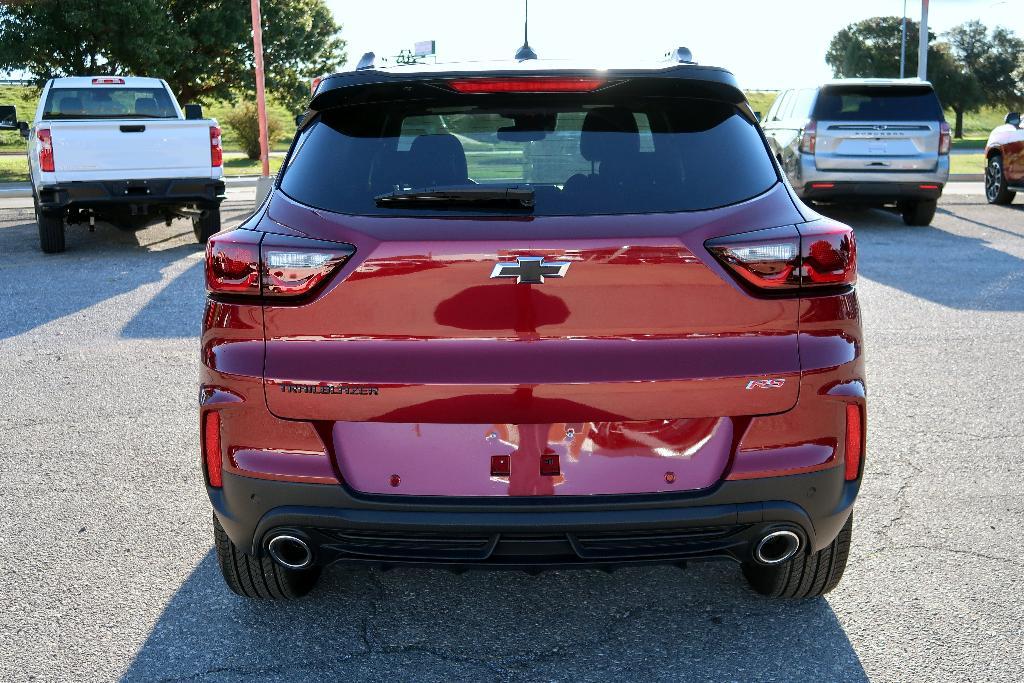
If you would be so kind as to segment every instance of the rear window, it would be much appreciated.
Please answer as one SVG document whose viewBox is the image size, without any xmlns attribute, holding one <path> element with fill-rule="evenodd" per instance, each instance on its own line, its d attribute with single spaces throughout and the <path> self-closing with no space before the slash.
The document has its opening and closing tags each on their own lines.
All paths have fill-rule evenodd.
<svg viewBox="0 0 1024 683">
<path fill-rule="evenodd" d="M 135 118 L 176 118 L 177 114 L 169 96 L 163 88 L 106 88 L 100 86 L 81 88 L 52 88 L 47 95 L 42 118 L 46 120 L 75 119 Z"/>
<path fill-rule="evenodd" d="M 335 212 L 368 215 L 439 215 L 491 213 L 511 210 L 448 205 L 442 208 L 379 206 L 374 197 L 397 191 L 448 186 L 519 187 L 534 191 L 533 215 L 580 215 L 692 211 L 736 203 L 765 192 L 779 180 L 757 128 L 732 105 L 705 100 L 660 98 L 597 102 L 593 95 L 583 98 L 551 97 L 543 102 L 473 96 L 449 101 L 350 106 L 326 111 L 300 136 L 282 179 L 281 190 L 301 203 Z"/>
<path fill-rule="evenodd" d="M 860 86 L 828 86 L 823 88 L 817 99 L 813 119 L 828 121 L 941 121 L 944 117 L 936 95 L 931 88 L 894 86 L 884 87 Z"/>
</svg>

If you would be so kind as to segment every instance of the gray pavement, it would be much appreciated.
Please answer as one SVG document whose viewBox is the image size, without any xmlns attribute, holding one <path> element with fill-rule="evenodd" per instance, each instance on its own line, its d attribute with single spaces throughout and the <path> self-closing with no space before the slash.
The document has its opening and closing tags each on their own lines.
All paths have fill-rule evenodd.
<svg viewBox="0 0 1024 683">
<path fill-rule="evenodd" d="M 102 224 L 95 234 L 73 229 L 65 255 L 40 255 L 30 209 L 0 208 L 0 629 L 0 679 L 17 681 L 184 680 L 397 680 L 1018 681 L 1024 678 L 1022 547 L 1024 543 L 1024 341 L 1024 205 L 989 207 L 977 196 L 947 192 L 932 228 L 907 228 L 891 213 L 875 210 L 835 211 L 858 229 L 870 392 L 867 479 L 857 506 L 853 553 L 842 585 L 824 600 L 772 603 L 745 589 L 737 566 L 716 564 L 594 572 L 452 574 L 430 570 L 329 570 L 311 597 L 288 606 L 247 602 L 226 591 L 211 551 L 210 511 L 198 466 L 196 412 L 198 330 L 203 301 L 201 251 L 183 221 L 129 235 Z M 238 222 L 248 205 L 227 204 L 225 224 Z"/>
</svg>

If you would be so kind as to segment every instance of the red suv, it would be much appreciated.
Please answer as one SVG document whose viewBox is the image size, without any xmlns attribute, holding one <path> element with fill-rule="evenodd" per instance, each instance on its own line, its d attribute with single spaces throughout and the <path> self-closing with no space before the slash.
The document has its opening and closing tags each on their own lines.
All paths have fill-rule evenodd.
<svg viewBox="0 0 1024 683">
<path fill-rule="evenodd" d="M 269 200 L 237 229 L 214 236 L 207 247 L 200 414 L 203 460 L 220 566 L 231 590 L 249 597 L 292 598 L 308 592 L 322 567 L 335 562 L 532 569 L 733 559 L 758 593 L 788 597 L 819 596 L 839 583 L 847 558 L 864 453 L 865 391 L 854 235 L 849 227 L 818 215 L 799 201 L 783 179 L 743 93 L 726 70 L 685 63 L 621 70 L 570 69 L 532 60 L 494 67 L 419 65 L 334 74 L 320 82 Z"/>
<path fill-rule="evenodd" d="M 986 144 L 985 152 L 986 156 L 985 189 L 987 201 L 993 204 L 1010 204 L 1018 191 L 1024 192 L 1024 132 L 1020 112 L 1009 112 L 1004 119 L 1004 125 L 993 130 Z"/>
</svg>

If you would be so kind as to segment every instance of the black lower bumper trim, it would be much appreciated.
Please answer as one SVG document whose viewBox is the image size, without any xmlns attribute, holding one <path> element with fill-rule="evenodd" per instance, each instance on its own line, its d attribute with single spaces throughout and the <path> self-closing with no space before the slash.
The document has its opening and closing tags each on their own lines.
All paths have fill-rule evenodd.
<svg viewBox="0 0 1024 683">
<path fill-rule="evenodd" d="M 860 482 L 844 482 L 842 467 L 819 472 L 754 480 L 720 482 L 714 489 L 692 493 L 488 499 L 397 496 L 370 496 L 353 493 L 343 486 L 270 481 L 225 473 L 223 489 L 208 489 L 218 518 L 234 544 L 261 557 L 269 540 L 280 532 L 303 536 L 310 542 L 317 565 L 340 561 L 360 563 L 500 567 L 598 566 L 718 558 L 750 561 L 755 544 L 771 529 L 788 528 L 800 534 L 804 548 L 820 549 L 833 541 L 850 513 Z"/>
<path fill-rule="evenodd" d="M 225 197 L 225 185 L 222 179 L 202 178 L 177 178 L 173 179 L 158 179 L 72 182 L 42 187 L 38 193 L 40 207 L 47 210 L 74 208 L 94 208 L 115 205 L 181 205 L 193 203 L 209 205 L 219 204 Z"/>
<path fill-rule="evenodd" d="M 938 199 L 942 195 L 943 183 L 876 182 L 847 182 L 815 181 L 805 184 L 801 193 L 801 198 L 806 199 L 825 201 L 874 202 L 888 203 L 904 200 Z"/>
</svg>

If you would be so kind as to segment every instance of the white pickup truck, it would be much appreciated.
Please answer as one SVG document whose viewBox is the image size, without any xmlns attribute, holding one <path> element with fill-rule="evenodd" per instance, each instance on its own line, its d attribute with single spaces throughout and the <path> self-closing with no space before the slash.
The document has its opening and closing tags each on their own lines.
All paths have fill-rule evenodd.
<svg viewBox="0 0 1024 683">
<path fill-rule="evenodd" d="M 224 197 L 221 132 L 215 120 L 204 119 L 198 105 L 187 105 L 184 114 L 165 81 L 157 78 L 103 76 L 50 79 L 44 86 L 33 122 L 10 122 L 6 127 L 18 127 L 27 139 L 30 175 L 42 250 L 47 253 L 63 252 L 65 225 L 84 222 L 92 226 L 98 218 L 126 230 L 137 230 L 159 221 L 182 217 L 191 218 L 196 239 L 202 243 L 220 229 L 220 204 Z"/>
</svg>

